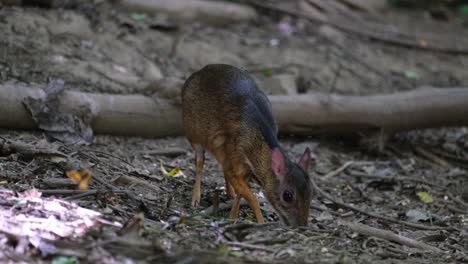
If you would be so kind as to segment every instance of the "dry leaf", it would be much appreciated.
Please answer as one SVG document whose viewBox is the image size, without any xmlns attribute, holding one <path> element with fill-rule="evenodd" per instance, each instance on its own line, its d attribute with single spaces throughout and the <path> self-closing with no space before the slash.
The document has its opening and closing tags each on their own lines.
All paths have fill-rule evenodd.
<svg viewBox="0 0 468 264">
<path fill-rule="evenodd" d="M 68 176 L 73 182 L 78 184 L 78 189 L 80 190 L 84 190 L 88 189 L 89 185 L 89 181 L 91 180 L 92 176 L 91 172 L 85 169 L 84 170 L 76 171 L 74 170 L 66 171 L 67 178 Z"/>
<path fill-rule="evenodd" d="M 167 171 L 163 165 L 163 164 L 162 160 L 158 160 L 160 161 L 160 168 L 164 175 L 171 177 L 176 177 L 183 176 L 185 179 L 186 175 L 180 170 L 181 169 L 177 167 L 171 170 L 172 171 Z"/>
<path fill-rule="evenodd" d="M 417 195 L 420 199 L 422 202 L 427 203 L 431 203 L 433 202 L 433 198 L 429 193 L 425 192 L 418 192 Z"/>
</svg>

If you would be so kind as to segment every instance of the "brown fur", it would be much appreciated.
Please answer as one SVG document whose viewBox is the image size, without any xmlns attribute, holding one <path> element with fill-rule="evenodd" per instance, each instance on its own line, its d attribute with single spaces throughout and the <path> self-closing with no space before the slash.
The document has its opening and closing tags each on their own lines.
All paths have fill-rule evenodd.
<svg viewBox="0 0 468 264">
<path fill-rule="evenodd" d="M 273 148 L 281 149 L 276 139 L 277 127 L 272 115 L 271 106 L 267 98 L 256 86 L 253 80 L 244 72 L 232 66 L 219 64 L 207 66 L 192 75 L 185 83 L 182 90 L 183 120 L 185 132 L 188 139 L 195 151 L 196 161 L 196 172 L 194 190 L 192 198 L 192 205 L 197 206 L 200 199 L 200 182 L 205 150 L 209 151 L 222 166 L 226 183 L 226 189 L 229 195 L 237 194 L 230 216 L 232 218 L 237 217 L 241 197 L 246 199 L 249 205 L 254 211 L 256 218 L 259 223 L 263 222 L 259 204 L 247 183 L 251 176 L 264 188 L 266 197 L 276 210 L 284 222 L 290 225 L 306 225 L 310 200 L 310 186 L 308 175 L 297 165 L 293 163 L 284 155 L 288 172 L 282 182 L 273 173 L 271 160 Z M 287 203 L 282 200 L 282 192 L 287 189 L 291 189 L 295 194 L 294 203 Z"/>
</svg>

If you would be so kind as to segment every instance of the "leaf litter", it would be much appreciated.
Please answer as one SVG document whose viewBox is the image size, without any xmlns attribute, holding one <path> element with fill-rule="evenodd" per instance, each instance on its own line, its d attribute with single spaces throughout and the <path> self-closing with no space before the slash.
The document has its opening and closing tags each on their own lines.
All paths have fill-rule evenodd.
<svg viewBox="0 0 468 264">
<path fill-rule="evenodd" d="M 96 136 L 88 149 L 74 144 L 81 141 L 88 142 L 85 134 L 72 135 L 68 145 L 57 143 L 58 148 L 30 142 L 45 142 L 42 133 L 4 130 L 1 135 L 9 140 L 0 140 L 0 184 L 18 194 L 36 187 L 44 194 L 37 199 L 51 195 L 74 201 L 77 206 L 99 211 L 100 216 L 89 213 L 82 224 L 65 216 L 74 209 L 57 201 L 55 205 L 34 209 L 30 219 L 61 220 L 62 215 L 48 207 L 71 208 L 67 211 L 59 209 L 66 219 L 63 230 L 44 234 L 55 239 L 51 242 L 39 236 L 40 242 L 2 233 L 2 245 L 0 261 L 15 259 L 25 262 L 50 258 L 40 256 L 43 251 L 53 256 L 56 262 L 79 261 L 97 263 L 167 262 L 172 263 L 285 263 L 393 263 L 398 262 L 435 263 L 468 261 L 467 180 L 468 140 L 466 127 L 409 132 L 399 135 L 380 153 L 369 152 L 347 140 L 317 136 L 309 139 L 280 138 L 289 154 L 302 153 L 305 143 L 316 147 L 315 167 L 309 171 L 319 187 L 336 198 L 339 204 L 318 195 L 313 199 L 309 227 L 292 229 L 278 225 L 278 219 L 269 205 L 262 200 L 262 212 L 268 222 L 264 225 L 254 224 L 251 210 L 243 203 L 239 219 L 228 220 L 230 202 L 222 190 L 223 177 L 215 161 L 208 156 L 203 177 L 201 208 L 190 208 L 195 157 L 183 138 L 149 139 Z M 259 67 L 259 75 L 269 76 L 292 70 L 297 79 L 305 83 L 303 93 L 312 90 L 328 92 L 334 64 L 343 63 L 347 73 L 340 75 L 336 91 L 349 94 L 384 93 L 413 88 L 395 84 L 395 78 L 415 85 L 464 86 L 468 84 L 462 64 L 433 53 L 415 57 L 412 49 L 398 49 L 397 53 L 376 41 L 369 42 L 349 37 L 343 45 L 352 51 L 340 50 L 314 32 L 310 36 L 300 28 L 304 21 L 279 17 L 280 24 L 261 21 L 282 35 L 280 39 L 251 24 L 220 28 L 198 27 L 182 39 L 180 48 L 169 62 L 166 57 L 174 37 L 155 24 L 160 15 L 132 18 L 103 4 L 107 11 L 91 3 L 72 10 L 1 9 L 0 27 L 5 36 L 0 42 L 7 52 L 0 54 L 0 77 L 2 81 L 13 79 L 21 81 L 42 83 L 51 75 L 59 75 L 70 89 L 93 92 L 125 93 L 140 92 L 137 88 L 122 89 L 122 85 L 143 77 L 132 65 L 146 65 L 140 61 L 154 61 L 171 76 L 187 76 L 207 61 L 220 61 Z M 80 29 L 56 36 L 23 26 L 33 24 L 46 29 L 55 26 L 51 18 L 71 15 L 79 17 L 110 34 L 96 34 L 92 38 L 81 36 Z M 443 249 L 443 254 L 436 254 L 370 235 L 365 235 L 337 222 L 340 218 L 387 231 Z M 53 184 L 65 181 L 70 182 L 65 172 L 91 168 L 93 173 L 85 190 L 77 190 L 77 186 Z M 28 212 L 34 202 L 18 202 L 20 195 L 14 195 L 18 198 L 6 206 L 10 214 Z M 44 129 L 49 140 L 58 127 L 59 141 L 63 131 L 87 131 L 83 128 L 75 129 L 73 122 L 62 126 L 49 126 L 51 133 Z M 414 150 L 419 146 L 445 161 L 438 163 Z M 363 62 L 379 72 L 391 72 L 394 76 L 378 77 L 362 67 Z M 89 226 L 97 218 L 125 224 L 126 228 L 101 223 Z M 418 193 L 429 193 L 434 202 L 426 203 L 418 197 Z M 218 212 L 203 213 L 204 209 L 218 203 Z M 189 177 L 169 177 L 177 174 L 177 167 Z M 111 17 L 121 23 L 103 22 L 103 17 Z M 47 64 L 49 54 L 59 59 Z M 354 57 L 329 55 L 355 53 Z M 437 65 L 444 72 L 426 65 Z M 82 176 L 76 175 L 78 185 Z M 166 151 L 175 146 L 177 151 Z M 22 256 L 14 252 L 26 252 Z M 64 223 L 52 222 L 56 226 Z M 214 190 L 221 190 L 217 196 Z"/>
</svg>

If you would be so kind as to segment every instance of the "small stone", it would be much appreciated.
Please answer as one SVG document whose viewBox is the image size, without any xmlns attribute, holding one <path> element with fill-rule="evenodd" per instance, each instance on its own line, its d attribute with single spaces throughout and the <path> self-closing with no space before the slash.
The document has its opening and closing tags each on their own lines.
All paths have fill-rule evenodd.
<svg viewBox="0 0 468 264">
<path fill-rule="evenodd" d="M 164 77 L 159 67 L 152 62 L 148 60 L 146 62 L 146 66 L 145 69 L 144 67 L 143 78 L 148 81 L 152 81 L 156 80 L 161 79 Z"/>
</svg>

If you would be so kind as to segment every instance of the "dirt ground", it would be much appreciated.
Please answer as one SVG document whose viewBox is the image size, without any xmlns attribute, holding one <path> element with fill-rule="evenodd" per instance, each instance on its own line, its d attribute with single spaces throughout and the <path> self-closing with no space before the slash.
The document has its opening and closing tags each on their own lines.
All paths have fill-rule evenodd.
<svg viewBox="0 0 468 264">
<path fill-rule="evenodd" d="M 152 242 L 154 247 L 144 248 L 133 245 L 126 247 L 107 247 L 98 241 L 105 241 L 103 230 L 67 242 L 68 247 L 80 252 L 77 263 L 243 263 L 455 263 L 468 262 L 468 156 L 468 129 L 464 127 L 409 132 L 398 134 L 387 143 L 384 151 L 377 152 L 353 137 L 340 137 L 323 134 L 304 138 L 281 135 L 281 143 L 290 156 L 297 160 L 307 146 L 313 150 L 314 166 L 309 167 L 309 173 L 321 188 L 338 200 L 367 212 L 399 220 L 393 222 L 345 208 L 316 195 L 312 201 L 308 228 L 288 228 L 277 224 L 278 219 L 268 203 L 261 204 L 267 225 L 255 225 L 252 210 L 243 205 L 239 219 L 228 220 L 229 209 L 221 209 L 215 217 L 202 211 L 213 204 L 218 193 L 221 206 L 228 201 L 224 192 L 215 192 L 223 186 L 222 173 L 213 158 L 208 156 L 202 181 L 202 201 L 199 209 L 190 206 L 195 156 L 185 138 L 147 139 L 96 135 L 93 144 L 86 146 L 50 143 L 88 168 L 94 176 L 89 188 L 104 191 L 84 197 L 71 197 L 81 206 L 99 211 L 109 219 L 125 223 L 140 212 L 144 212 L 144 228 L 139 239 Z M 164 14 L 146 15 L 124 12 L 102 1 L 97 4 L 91 2 L 63 9 L 22 7 L 0 7 L 0 82 L 46 85 L 49 77 L 64 79 L 66 89 L 117 94 L 143 93 L 151 95 L 151 81 L 164 77 L 185 78 L 208 63 L 226 63 L 248 69 L 267 93 L 289 93 L 280 85 L 274 83 L 292 79 L 299 94 L 317 91 L 359 95 L 403 91 L 425 86 L 446 87 L 468 87 L 468 56 L 427 51 L 392 45 L 347 34 L 302 19 L 288 18 L 284 15 L 260 12 L 257 21 L 219 26 L 197 23 L 176 23 Z M 11 153 L 0 158 L 0 187 L 20 192 L 33 188 L 44 190 L 44 196 L 67 198 L 77 193 L 61 195 L 59 190 L 74 190 L 75 186 L 64 181 L 59 184 L 54 179 L 66 179 L 63 167 L 43 157 Z M 339 222 L 345 220 L 362 223 L 421 241 L 443 250 L 437 253 L 406 246 L 380 238 L 361 235 Z M 380 15 L 404 27 L 444 28 L 451 22 L 435 22 L 421 11 L 401 11 L 387 10 Z M 46 136 L 38 131 L 22 131 L 0 130 L 0 138 L 34 145 L 42 143 Z M 59 256 L 71 256 L 64 251 L 45 256 L 32 249 L 28 256 L 3 255 L 3 261 L 20 262 L 47 262 Z M 168 177 L 161 170 L 161 162 L 167 170 L 178 166 L 187 177 Z M 281 33 L 278 27 L 280 21 L 287 21 L 294 31 L 291 35 Z M 405 225 L 402 220 L 433 228 L 424 229 Z M 130 196 L 110 191 L 108 186 L 129 192 Z M 419 197 L 423 192 L 434 200 L 426 203 Z M 352 161 L 335 174 L 329 173 Z"/>
</svg>

